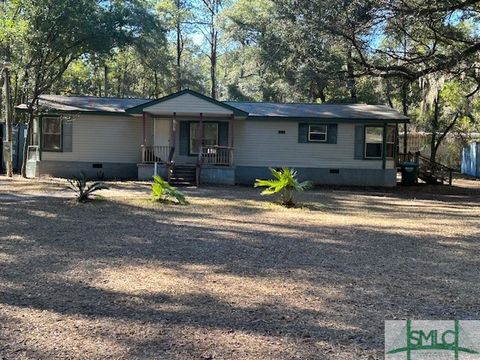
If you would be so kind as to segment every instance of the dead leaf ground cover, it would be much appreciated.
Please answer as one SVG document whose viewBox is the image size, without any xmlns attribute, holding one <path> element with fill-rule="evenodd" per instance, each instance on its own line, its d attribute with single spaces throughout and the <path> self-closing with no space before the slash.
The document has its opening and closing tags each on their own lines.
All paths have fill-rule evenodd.
<svg viewBox="0 0 480 360">
<path fill-rule="evenodd" d="M 80 205 L 73 202 L 62 181 L 53 179 L 30 181 L 0 177 L 0 358 L 13 359 L 374 359 L 383 358 L 384 319 L 478 319 L 480 314 L 480 187 L 477 181 L 458 180 L 455 187 L 419 187 L 388 190 L 370 189 L 320 188 L 302 195 L 303 209 L 284 209 L 259 196 L 259 190 L 239 187 L 205 187 L 185 190 L 191 202 L 190 206 L 161 206 L 148 201 L 148 184 L 136 182 L 112 183 L 110 190 L 101 192 L 105 200 Z"/>
</svg>

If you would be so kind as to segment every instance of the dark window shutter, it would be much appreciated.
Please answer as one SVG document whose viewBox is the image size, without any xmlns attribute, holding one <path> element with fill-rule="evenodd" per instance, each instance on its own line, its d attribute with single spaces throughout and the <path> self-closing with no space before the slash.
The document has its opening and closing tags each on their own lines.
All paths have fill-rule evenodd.
<svg viewBox="0 0 480 360">
<path fill-rule="evenodd" d="M 63 152 L 71 152 L 73 151 L 73 147 L 72 143 L 73 139 L 73 124 L 72 120 L 63 120 L 63 125 L 62 123 L 63 128 L 63 132 L 62 137 L 63 137 L 62 141 L 63 147 Z"/>
<path fill-rule="evenodd" d="M 337 144 L 337 128 L 338 128 L 337 124 L 331 124 L 327 125 L 327 143 L 332 144 Z"/>
<path fill-rule="evenodd" d="M 308 124 L 300 123 L 299 122 L 298 133 L 298 142 L 301 143 L 307 143 L 308 141 L 308 132 L 309 126 Z"/>
<path fill-rule="evenodd" d="M 218 145 L 221 146 L 229 146 L 229 138 L 228 140 L 229 134 L 229 123 L 225 122 L 219 122 L 218 125 Z"/>
<path fill-rule="evenodd" d="M 189 151 L 190 123 L 186 121 L 182 121 L 180 122 L 179 131 L 179 154 L 182 155 L 187 156 L 189 155 Z"/>
<path fill-rule="evenodd" d="M 355 134 L 354 155 L 354 159 L 363 159 L 364 157 L 364 125 L 356 125 L 355 128 Z"/>
</svg>

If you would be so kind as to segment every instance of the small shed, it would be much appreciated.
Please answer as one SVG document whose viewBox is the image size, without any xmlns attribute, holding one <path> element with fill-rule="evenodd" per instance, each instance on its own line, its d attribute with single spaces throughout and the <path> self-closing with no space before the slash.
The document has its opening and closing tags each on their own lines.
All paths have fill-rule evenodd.
<svg viewBox="0 0 480 360">
<path fill-rule="evenodd" d="M 463 174 L 475 177 L 480 178 L 480 142 L 472 142 L 464 147 L 462 157 L 461 170 L 462 174 Z"/>
</svg>

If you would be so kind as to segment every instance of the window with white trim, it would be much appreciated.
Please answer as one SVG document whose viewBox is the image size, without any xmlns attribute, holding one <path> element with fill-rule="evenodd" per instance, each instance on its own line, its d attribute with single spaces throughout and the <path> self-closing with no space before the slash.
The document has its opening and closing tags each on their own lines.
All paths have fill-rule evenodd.
<svg viewBox="0 0 480 360">
<path fill-rule="evenodd" d="M 382 158 L 383 146 L 383 126 L 378 127 L 370 126 L 365 126 L 365 158 L 370 159 L 378 159 Z"/>
<path fill-rule="evenodd" d="M 326 142 L 327 140 L 327 125 L 309 125 L 308 134 L 308 140 L 312 142 Z"/>
<path fill-rule="evenodd" d="M 62 119 L 59 117 L 43 117 L 41 121 L 42 121 L 42 151 L 61 151 L 62 147 Z"/>
<path fill-rule="evenodd" d="M 203 146 L 214 146 L 218 145 L 218 123 L 203 123 Z M 190 154 L 198 154 L 201 146 L 199 136 L 200 127 L 198 122 L 194 123 L 190 123 Z"/>
<path fill-rule="evenodd" d="M 387 126 L 386 139 L 386 157 L 389 158 L 394 158 L 396 139 L 396 127 L 394 126 Z"/>
</svg>

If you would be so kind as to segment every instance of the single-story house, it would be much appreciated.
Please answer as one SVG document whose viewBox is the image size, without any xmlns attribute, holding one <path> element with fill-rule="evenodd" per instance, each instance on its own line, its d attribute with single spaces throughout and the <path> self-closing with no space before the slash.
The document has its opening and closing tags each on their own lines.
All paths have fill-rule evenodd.
<svg viewBox="0 0 480 360">
<path fill-rule="evenodd" d="M 252 184 L 256 178 L 270 178 L 269 168 L 291 167 L 297 170 L 301 179 L 309 179 L 318 184 L 329 184 L 375 186 L 396 186 L 396 161 L 399 124 L 408 123 L 409 119 L 390 107 L 379 105 L 349 104 L 316 104 L 218 101 L 190 90 L 185 90 L 157 100 L 44 95 L 39 98 L 39 115 L 35 122 L 27 167 L 29 177 L 46 175 L 72 177 L 83 171 L 89 176 L 123 179 L 150 179 L 155 172 L 171 179 L 178 179 L 193 173 L 200 183 Z M 18 110 L 25 110 L 25 105 L 19 105 Z"/>
</svg>

